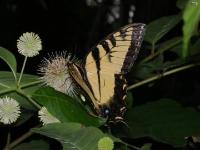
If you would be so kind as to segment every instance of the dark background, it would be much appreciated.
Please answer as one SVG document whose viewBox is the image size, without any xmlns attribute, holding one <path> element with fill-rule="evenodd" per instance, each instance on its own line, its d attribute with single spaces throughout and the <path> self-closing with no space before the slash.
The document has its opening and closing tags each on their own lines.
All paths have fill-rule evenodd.
<svg viewBox="0 0 200 150">
<path fill-rule="evenodd" d="M 42 38 L 43 50 L 41 51 L 39 56 L 28 59 L 28 66 L 32 66 L 26 68 L 26 72 L 35 74 L 40 60 L 48 53 L 54 51 L 61 51 L 66 50 L 76 54 L 79 57 L 83 57 L 87 51 L 103 37 L 116 30 L 120 27 L 129 23 L 128 20 L 132 20 L 132 22 L 140 22 L 148 24 L 151 21 L 160 17 L 177 13 L 179 11 L 175 4 L 177 2 L 173 0 L 163 1 L 153 0 L 105 0 L 101 2 L 93 0 L 93 4 L 86 2 L 89 0 L 61 0 L 57 1 L 53 0 L 1 0 L 0 3 L 0 46 L 4 47 L 12 51 L 16 55 L 19 67 L 23 60 L 22 56 L 18 54 L 16 47 L 16 41 L 23 32 L 35 32 Z M 109 23 L 107 17 L 113 15 L 112 10 L 116 5 L 119 9 L 119 18 L 115 18 L 113 22 Z M 129 17 L 130 6 L 135 6 L 134 17 Z M 6 65 L 1 62 L 0 69 L 7 69 Z M 120 1 L 120 4 L 114 4 L 118 1 Z"/>
<path fill-rule="evenodd" d="M 25 32 L 35 32 L 41 37 L 42 41 L 43 49 L 37 57 L 29 58 L 25 70 L 26 73 L 37 74 L 37 70 L 42 58 L 49 55 L 46 54 L 57 51 L 68 51 L 81 58 L 85 56 L 87 51 L 100 40 L 108 34 L 127 24 L 131 22 L 141 22 L 147 24 L 158 18 L 179 13 L 180 11 L 176 6 L 176 0 L 167 0 L 163 1 L 155 0 L 58 0 L 60 1 L 52 0 L 0 0 L 0 46 L 7 48 L 15 54 L 18 64 L 18 71 L 20 71 L 24 57 L 17 52 L 16 43 L 17 39 Z M 142 103 L 145 101 L 153 100 L 165 96 L 167 97 L 176 96 L 181 99 L 187 99 L 182 101 L 188 101 L 188 94 L 190 97 L 194 91 L 198 91 L 199 88 L 193 87 L 194 83 L 198 77 L 199 72 L 194 69 L 189 71 L 185 71 L 165 78 L 155 83 L 154 87 L 143 86 L 132 91 L 137 93 L 133 94 L 140 99 L 138 103 Z M 163 41 L 178 34 L 181 35 L 181 24 L 161 40 Z M 8 70 L 7 65 L 0 60 L 0 70 Z M 134 16 L 130 18 L 129 13 L 131 6 L 135 6 Z M 114 16 L 118 14 L 120 18 L 114 18 L 113 22 L 109 23 L 108 16 Z M 118 7 L 119 11 L 115 12 L 111 12 L 113 7 Z M 140 57 L 145 50 L 142 46 L 140 53 Z M 94 2 L 89 4 L 88 1 Z M 193 99 L 197 99 L 195 95 Z M 195 73 L 196 79 L 194 76 Z"/>
<path fill-rule="evenodd" d="M 41 37 L 42 41 L 43 49 L 38 56 L 28 59 L 28 63 L 25 70 L 26 73 L 37 74 L 37 69 L 43 57 L 47 56 L 47 53 L 58 51 L 69 51 L 81 58 L 85 56 L 86 52 L 102 38 L 122 26 L 131 22 L 141 22 L 147 24 L 155 19 L 165 16 L 176 14 L 180 11 L 176 6 L 176 0 L 121 0 L 119 5 L 115 4 L 117 0 L 102 0 L 102 2 L 96 2 L 93 0 L 93 5 L 87 3 L 87 0 L 9 0 L 0 0 L 0 46 L 7 48 L 15 54 L 18 64 L 18 71 L 21 68 L 24 57 L 17 53 L 16 42 L 20 35 L 25 32 L 35 32 Z M 155 82 L 153 87 L 150 88 L 146 85 L 138 88 L 132 91 L 135 99 L 134 104 L 141 104 L 147 101 L 155 100 L 164 97 L 168 97 L 179 100 L 185 104 L 190 105 L 196 105 L 198 100 L 200 87 L 195 85 L 200 82 L 199 79 L 199 68 L 195 69 L 192 69 L 175 74 Z M 113 15 L 112 10 L 116 5 L 119 8 L 119 18 L 114 18 L 114 22 L 110 23 L 108 21 L 108 16 Z M 0 60 L 0 70 L 9 70 L 5 63 Z M 129 17 L 130 6 L 135 6 L 134 17 Z M 167 36 L 172 36 L 181 31 L 175 31 Z"/>
<path fill-rule="evenodd" d="M 84 57 L 91 47 L 108 34 L 127 24 L 131 22 L 141 22 L 147 24 L 158 18 L 179 13 L 180 11 L 176 6 L 176 0 L 167 0 L 163 1 L 155 0 L 61 0 L 57 1 L 53 0 L 0 0 L 0 46 L 7 48 L 15 54 L 18 64 L 18 71 L 20 71 L 24 58 L 24 57 L 17 52 L 16 41 L 24 32 L 33 32 L 38 33 L 42 40 L 43 49 L 37 57 L 29 58 L 25 69 L 25 73 L 37 74 L 38 65 L 39 65 L 43 57 L 47 57 L 49 53 L 60 51 L 68 51 L 80 58 Z M 164 78 L 155 82 L 150 89 L 148 85 L 142 86 L 132 91 L 135 98 L 135 104 L 141 104 L 147 101 L 155 100 L 164 97 L 168 97 L 173 99 L 177 99 L 187 105 L 193 105 L 199 104 L 198 97 L 200 88 L 198 83 L 199 79 L 199 68 L 193 68 Z M 163 41 L 178 34 L 181 35 L 181 30 L 182 24 L 180 24 L 162 39 Z M 108 16 L 115 16 L 117 12 L 112 12 L 112 7 L 118 7 L 119 9 L 118 13 L 119 18 L 114 17 L 114 21 L 109 24 Z M 6 64 L 0 60 L 0 70 L 9 70 Z M 131 6 L 135 6 L 134 16 L 130 18 L 129 13 Z M 140 51 L 140 58 L 145 50 L 143 46 Z M 132 84 L 132 79 L 131 77 L 129 84 Z M 89 4 L 88 1 L 94 2 Z M 115 3 L 120 2 L 120 5 Z"/>
</svg>

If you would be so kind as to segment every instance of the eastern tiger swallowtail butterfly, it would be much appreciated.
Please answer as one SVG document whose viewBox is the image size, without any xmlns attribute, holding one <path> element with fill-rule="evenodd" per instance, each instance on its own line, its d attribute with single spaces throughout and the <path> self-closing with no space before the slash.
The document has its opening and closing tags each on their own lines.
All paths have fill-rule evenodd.
<svg viewBox="0 0 200 150">
<path fill-rule="evenodd" d="M 121 28 L 117 31 L 109 35 L 95 46 L 91 50 L 86 57 L 83 64 L 69 63 L 68 65 L 69 73 L 73 81 L 75 86 L 80 90 L 80 94 L 83 100 L 88 101 L 90 105 L 96 114 L 103 117 L 108 117 L 110 121 L 118 121 L 123 120 L 123 115 L 126 109 L 125 104 L 127 83 L 124 75 L 129 71 L 133 64 L 137 56 L 142 42 L 145 29 L 145 25 L 141 23 L 134 23 Z"/>
</svg>

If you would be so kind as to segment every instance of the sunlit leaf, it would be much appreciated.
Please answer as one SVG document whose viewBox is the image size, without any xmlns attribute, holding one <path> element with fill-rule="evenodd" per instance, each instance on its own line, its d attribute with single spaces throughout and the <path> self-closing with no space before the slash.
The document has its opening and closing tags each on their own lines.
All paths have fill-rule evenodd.
<svg viewBox="0 0 200 150">
<path fill-rule="evenodd" d="M 15 81 L 11 72 L 1 71 L 0 72 L 0 96 L 9 96 L 15 99 L 19 102 L 21 107 L 28 109 L 35 110 L 35 108 L 24 96 L 17 94 L 16 89 L 16 85 Z M 22 79 L 21 81 L 21 85 L 23 88 L 24 93 L 31 96 L 34 92 L 36 90 L 41 86 L 37 76 L 33 75 L 24 74 Z M 16 75 L 19 76 L 19 74 Z"/>
<path fill-rule="evenodd" d="M 38 90 L 33 96 L 34 99 L 39 103 L 47 108 L 49 112 L 57 118 L 62 122 L 77 122 L 81 123 L 85 125 L 89 125 L 98 126 L 102 125 L 105 121 L 105 120 L 98 117 L 93 116 L 89 114 L 83 106 L 74 99 L 62 93 L 58 92 L 51 88 L 47 87 L 46 87 Z"/>
<path fill-rule="evenodd" d="M 17 64 L 15 56 L 8 50 L 2 47 L 0 47 L 0 58 L 5 61 L 10 68 L 13 74 L 15 79 L 16 79 Z"/>
<path fill-rule="evenodd" d="M 200 19 L 200 0 L 189 0 L 184 10 L 183 15 L 184 24 L 183 27 L 183 42 L 182 57 L 185 58 L 188 54 L 188 46 L 190 42 L 190 38 L 192 37 L 194 30 L 195 30 L 199 27 L 198 26 Z"/>
<path fill-rule="evenodd" d="M 106 135 L 97 128 L 93 127 L 85 127 L 79 124 L 75 123 L 57 123 L 55 124 L 51 124 L 44 126 L 40 128 L 36 128 L 32 130 L 32 131 L 49 137 L 55 139 L 61 143 L 63 147 L 63 150 L 75 149 L 86 150 L 96 150 L 99 139 L 106 136 Z"/>
</svg>

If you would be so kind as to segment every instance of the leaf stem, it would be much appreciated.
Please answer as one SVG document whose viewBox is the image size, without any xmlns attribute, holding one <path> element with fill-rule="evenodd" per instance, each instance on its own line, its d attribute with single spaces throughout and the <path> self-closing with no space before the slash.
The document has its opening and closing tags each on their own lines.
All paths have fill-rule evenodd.
<svg viewBox="0 0 200 150">
<path fill-rule="evenodd" d="M 0 91 L 0 95 L 1 95 L 15 91 L 17 89 L 11 88 L 9 89 L 8 89 Z"/>
<path fill-rule="evenodd" d="M 23 65 L 21 71 L 20 76 L 17 83 L 17 87 L 19 87 L 22 76 L 24 71 L 27 60 L 28 57 L 26 56 L 24 60 Z"/>
<path fill-rule="evenodd" d="M 26 94 L 20 89 L 19 88 L 16 92 L 21 95 L 27 98 L 31 104 L 32 103 L 37 109 L 41 109 L 41 106 L 33 100 L 30 96 Z"/>
<path fill-rule="evenodd" d="M 140 148 L 136 146 L 128 144 L 128 143 L 123 142 L 121 143 L 125 144 L 126 147 L 130 147 L 137 150 L 140 150 Z"/>
<path fill-rule="evenodd" d="M 170 75 L 184 70 L 200 65 L 200 63 L 196 63 L 198 64 L 190 64 L 183 66 L 182 66 L 178 68 L 173 69 L 169 71 L 164 72 L 162 75 L 158 74 L 160 75 L 156 75 L 152 77 L 151 77 L 139 82 L 128 87 L 127 90 L 131 90 L 138 87 L 153 81 L 161 78 L 162 77 Z"/>
<path fill-rule="evenodd" d="M 0 83 L 0 86 L 2 86 L 6 88 L 10 88 L 10 87 L 2 83 Z"/>
<path fill-rule="evenodd" d="M 10 142 L 11 138 L 10 127 L 8 131 L 8 132 L 6 145 L 4 149 L 5 150 L 10 150 Z"/>
<path fill-rule="evenodd" d="M 22 88 L 20 89 L 26 88 L 30 86 L 31 86 L 43 83 L 43 81 L 39 80 L 37 81 L 31 82 L 23 85 L 22 84 L 20 88 Z M 18 89 L 14 88 L 7 87 L 8 89 L 0 91 L 0 95 L 12 92 L 17 90 Z M 3 86 L 2 84 L 1 86 Z M 1 84 L 1 83 L 0 82 L 0 84 Z M 6 85 L 5 84 L 5 86 L 6 86 Z"/>
<path fill-rule="evenodd" d="M 155 43 L 153 41 L 151 51 L 151 56 L 153 56 L 155 52 Z"/>
<path fill-rule="evenodd" d="M 10 150 L 11 149 L 16 146 L 16 145 L 20 143 L 29 137 L 33 134 L 35 133 L 31 132 L 31 130 L 30 130 L 24 134 L 23 135 L 12 142 L 11 141 L 9 148 L 10 146 Z"/>
<path fill-rule="evenodd" d="M 24 84 L 25 85 L 21 85 L 21 89 L 26 88 L 30 86 L 31 86 L 43 83 L 43 81 L 41 80 L 37 80 L 39 81 L 36 81 Z"/>
<path fill-rule="evenodd" d="M 118 142 L 125 145 L 127 150 L 127 147 L 129 147 L 133 148 L 137 150 L 140 150 L 140 148 L 136 146 L 132 145 L 121 140 L 119 141 Z"/>
<path fill-rule="evenodd" d="M 177 39 L 174 43 L 170 44 L 167 46 L 163 47 L 156 51 L 155 51 L 153 55 L 152 54 L 143 59 L 141 62 L 142 63 L 146 62 L 150 60 L 156 56 L 171 48 L 182 42 L 182 41 L 181 37 L 180 39 Z"/>
</svg>

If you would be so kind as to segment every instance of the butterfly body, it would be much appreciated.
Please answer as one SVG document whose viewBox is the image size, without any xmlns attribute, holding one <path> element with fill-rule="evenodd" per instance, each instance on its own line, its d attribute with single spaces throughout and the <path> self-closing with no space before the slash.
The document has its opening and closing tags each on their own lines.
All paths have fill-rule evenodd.
<svg viewBox="0 0 200 150">
<path fill-rule="evenodd" d="M 138 24 L 133 24 L 123 27 L 119 30 L 109 35 L 103 40 L 98 43 L 95 47 L 93 47 L 86 57 L 83 64 L 69 64 L 69 73 L 71 77 L 74 81 L 80 91 L 79 93 L 88 101 L 95 113 L 100 116 L 105 117 L 109 117 L 110 121 L 117 120 L 123 120 L 123 115 L 126 109 L 125 104 L 127 84 L 126 79 L 124 75 L 129 71 L 138 55 L 139 51 L 142 41 L 145 29 L 145 25 L 140 23 L 136 23 Z"/>
</svg>

